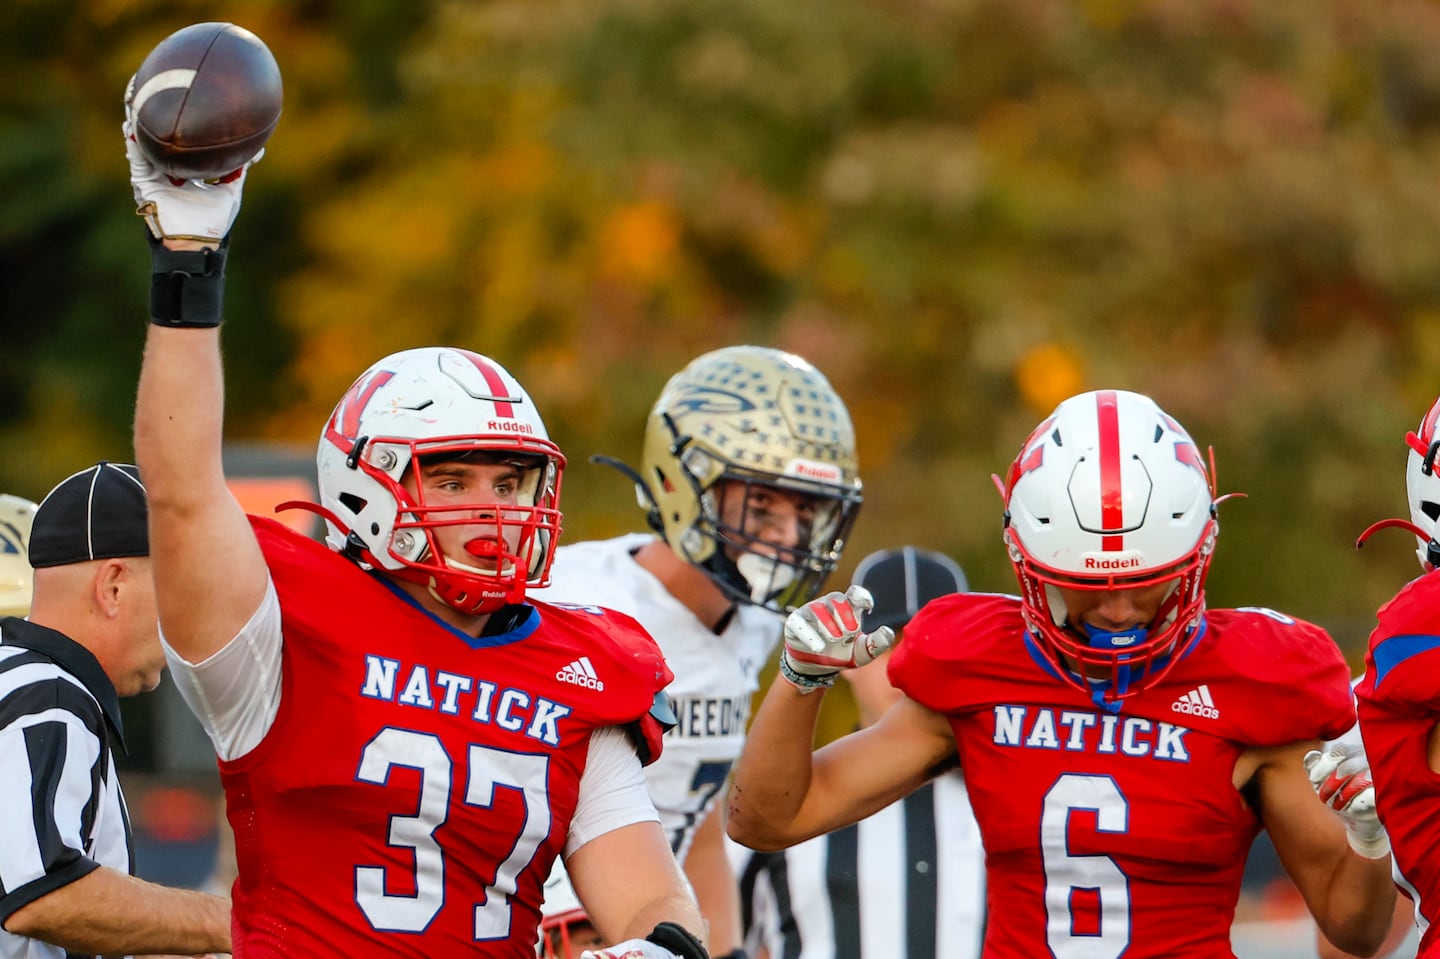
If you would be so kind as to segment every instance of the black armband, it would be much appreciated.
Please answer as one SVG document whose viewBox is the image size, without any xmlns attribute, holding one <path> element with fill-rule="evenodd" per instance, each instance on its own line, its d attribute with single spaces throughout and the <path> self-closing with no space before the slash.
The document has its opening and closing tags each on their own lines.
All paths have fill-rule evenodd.
<svg viewBox="0 0 1440 959">
<path fill-rule="evenodd" d="M 228 237 L 214 250 L 170 250 L 152 235 L 150 241 L 152 266 L 150 308 L 151 321 L 156 325 L 178 328 L 212 328 L 221 325 L 224 283 L 224 268 L 228 247 Z"/>
<path fill-rule="evenodd" d="M 677 923 L 668 921 L 659 923 L 646 939 L 685 959 L 709 959 L 709 955 L 703 944 L 692 934 Z"/>
</svg>

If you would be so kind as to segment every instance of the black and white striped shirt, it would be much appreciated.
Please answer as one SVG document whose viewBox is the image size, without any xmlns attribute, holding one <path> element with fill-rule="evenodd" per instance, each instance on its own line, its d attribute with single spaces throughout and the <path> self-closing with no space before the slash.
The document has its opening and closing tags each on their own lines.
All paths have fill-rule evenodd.
<svg viewBox="0 0 1440 959">
<path fill-rule="evenodd" d="M 134 874 L 130 824 L 113 761 L 112 744 L 124 745 L 117 693 L 93 653 L 56 631 L 15 618 L 0 619 L 0 814 L 5 826 L 0 848 L 0 924 L 23 906 L 103 866 Z M 58 959 L 67 955 L 63 949 L 0 931 L 0 959 Z"/>
<path fill-rule="evenodd" d="M 754 956 L 762 946 L 773 959 L 974 959 L 979 956 L 985 922 L 985 872 L 983 848 L 960 773 L 948 773 L 861 822 L 778 852 L 761 853 L 742 850 L 736 859 L 747 953 Z"/>
</svg>

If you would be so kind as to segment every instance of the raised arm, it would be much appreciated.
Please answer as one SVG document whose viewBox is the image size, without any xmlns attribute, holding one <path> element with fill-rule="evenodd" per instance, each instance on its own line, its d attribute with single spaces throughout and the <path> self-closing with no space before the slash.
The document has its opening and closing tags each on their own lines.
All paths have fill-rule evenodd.
<svg viewBox="0 0 1440 959">
<path fill-rule="evenodd" d="M 127 116 L 126 144 L 136 202 L 151 232 L 152 272 L 151 317 L 138 390 L 134 440 L 137 461 L 149 498 L 151 544 L 160 620 L 167 642 L 190 663 L 206 659 L 239 632 L 264 597 L 267 569 L 246 517 L 226 486 L 221 457 L 224 398 L 219 336 L 224 277 L 225 239 L 239 209 L 246 169 L 225 182 L 210 184 L 188 181 L 176 185 L 149 163 L 132 139 Z"/>
<path fill-rule="evenodd" d="M 953 761 L 955 746 L 945 719 L 908 699 L 899 701 L 874 725 L 847 735 L 812 753 L 820 695 L 804 695 L 787 681 L 774 682 L 757 715 L 735 772 L 729 800 L 728 833 L 737 842 L 758 850 L 781 849 L 868 817 L 918 788 Z"/>
<path fill-rule="evenodd" d="M 894 640 L 886 627 L 868 636 L 859 631 L 860 614 L 871 606 L 869 592 L 853 586 L 846 594 L 832 593 L 813 601 L 787 617 L 780 679 L 773 683 L 756 716 L 735 772 L 729 796 L 728 835 L 745 845 L 764 850 L 783 848 L 867 817 L 917 788 L 954 759 L 955 747 L 947 720 L 909 699 L 900 700 L 875 724 L 811 753 L 823 691 L 840 669 L 867 663 Z"/>
<path fill-rule="evenodd" d="M 1339 818 L 1318 799 L 1306 772 L 1305 753 L 1315 743 L 1300 743 L 1258 752 L 1260 760 L 1253 781 L 1261 815 L 1282 864 L 1295 883 L 1324 936 L 1343 951 L 1369 957 L 1382 945 L 1391 926 L 1396 891 L 1390 877 L 1389 841 L 1381 843 L 1378 835 L 1358 835 L 1348 842 L 1343 810 Z"/>
</svg>

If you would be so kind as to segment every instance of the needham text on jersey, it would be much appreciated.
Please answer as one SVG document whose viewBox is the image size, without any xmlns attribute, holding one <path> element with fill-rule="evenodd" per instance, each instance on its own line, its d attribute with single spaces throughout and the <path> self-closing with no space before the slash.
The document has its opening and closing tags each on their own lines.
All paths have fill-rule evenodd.
<svg viewBox="0 0 1440 959">
<path fill-rule="evenodd" d="M 679 737 L 726 737 L 742 735 L 747 727 L 751 704 L 748 696 L 682 696 L 669 699 L 678 724 L 667 734 Z"/>
</svg>

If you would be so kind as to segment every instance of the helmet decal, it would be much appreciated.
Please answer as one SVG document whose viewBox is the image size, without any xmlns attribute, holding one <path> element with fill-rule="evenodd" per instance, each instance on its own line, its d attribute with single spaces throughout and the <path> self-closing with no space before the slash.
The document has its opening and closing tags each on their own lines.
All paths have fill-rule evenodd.
<svg viewBox="0 0 1440 959">
<path fill-rule="evenodd" d="M 753 412 L 756 408 L 755 404 L 735 393 L 698 385 L 682 386 L 671 408 L 671 417 L 681 417 L 689 413 L 705 413 L 728 414 Z"/>
<path fill-rule="evenodd" d="M 350 388 L 337 406 L 327 424 L 325 437 L 347 454 L 353 451 L 355 442 L 359 437 L 361 417 L 374 393 L 395 377 L 393 371 L 375 370 L 360 377 Z"/>
</svg>

